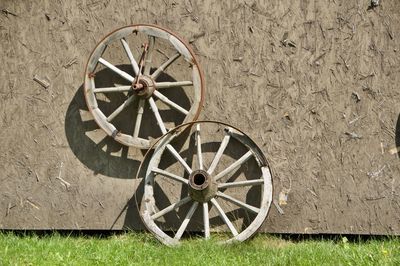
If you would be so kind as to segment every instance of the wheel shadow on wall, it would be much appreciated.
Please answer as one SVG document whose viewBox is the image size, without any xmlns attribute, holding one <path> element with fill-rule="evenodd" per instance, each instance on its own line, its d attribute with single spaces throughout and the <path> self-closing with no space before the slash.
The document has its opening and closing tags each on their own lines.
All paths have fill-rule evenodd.
<svg viewBox="0 0 400 266">
<path fill-rule="evenodd" d="M 146 150 L 140 150 L 136 148 L 124 146 L 105 134 L 98 126 L 89 112 L 85 101 L 82 84 L 77 91 L 72 100 L 67 110 L 65 121 L 65 131 L 68 143 L 75 156 L 86 166 L 95 173 L 115 178 L 130 179 L 135 177 L 139 166 Z M 136 120 L 137 100 L 131 106 L 123 111 L 113 120 L 113 124 L 122 132 L 129 134 L 133 134 L 134 126 Z M 118 92 L 103 94 L 98 98 L 98 106 L 106 116 L 110 114 L 127 99 L 126 94 Z M 149 106 L 145 106 L 141 134 L 155 138 L 161 136 L 161 132 L 151 111 Z M 105 69 L 96 73 L 96 78 L 95 82 L 97 87 L 110 87 L 121 84 L 126 85 L 126 81 L 115 75 L 110 69 Z M 166 96 L 180 105 L 185 108 L 190 108 L 190 101 L 182 88 L 178 88 L 163 92 Z M 160 114 L 166 123 L 178 125 L 183 121 L 184 115 L 174 110 L 160 110 Z M 130 74 L 131 70 L 131 65 L 118 65 L 117 67 Z M 166 74 L 159 76 L 159 81 L 176 81 Z"/>
<path fill-rule="evenodd" d="M 137 148 L 125 146 L 115 141 L 112 137 L 108 136 L 99 127 L 88 110 L 85 100 L 83 87 L 83 83 L 78 89 L 68 107 L 65 118 L 65 133 L 70 148 L 79 161 L 92 170 L 94 175 L 98 174 L 109 177 L 119 179 L 135 179 L 139 166 L 144 158 L 145 150 L 141 150 Z M 128 108 L 122 112 L 113 120 L 113 124 L 122 132 L 129 134 L 133 134 L 134 126 L 138 101 L 134 101 L 132 108 Z M 105 115 L 109 115 L 112 112 L 126 100 L 127 95 L 122 93 L 102 94 L 98 99 L 98 105 Z M 141 134 L 154 138 L 161 136 L 161 132 L 158 126 L 149 106 L 145 106 L 141 130 Z M 108 69 L 103 69 L 96 73 L 95 83 L 97 87 L 112 87 L 120 84 L 127 85 L 126 81 L 116 75 Z M 164 95 L 184 108 L 190 108 L 190 101 L 183 88 L 178 87 L 173 90 L 167 90 L 163 92 Z M 180 125 L 185 117 L 180 113 L 173 110 L 159 110 L 160 114 L 164 121 L 172 125 Z M 173 82 L 177 80 L 164 73 L 158 77 L 158 81 L 164 81 Z M 131 216 L 130 222 L 135 224 L 135 228 L 140 227 L 141 220 L 137 215 Z M 128 73 L 131 73 L 131 65 L 117 65 L 118 68 Z M 127 209 L 133 210 L 136 206 L 135 202 L 129 201 L 126 205 L 123 211 Z M 132 194 L 140 193 L 141 185 Z M 138 211 L 132 211 L 138 214 Z"/>
<path fill-rule="evenodd" d="M 130 201 L 125 218 L 124 224 L 124 228 L 129 229 L 146 229 L 143 227 L 137 228 L 135 221 L 136 217 L 140 217 L 140 211 L 144 189 L 144 182 L 141 182 L 138 192 L 133 195 Z M 183 132 L 178 138 L 181 142 L 174 142 L 173 145 L 182 157 L 190 167 L 194 167 L 194 156 L 196 152 L 195 140 L 194 135 L 190 136 L 188 132 Z M 179 194 L 181 199 L 188 195 L 188 187 L 184 186 L 180 187 L 170 187 L 168 191 L 162 187 L 155 185 L 154 194 L 158 209 L 163 209 L 172 204 L 171 197 L 172 194 Z M 166 228 L 170 228 L 171 232 L 177 229 L 181 224 L 183 218 L 189 210 L 190 204 L 181 206 L 177 212 L 171 212 L 165 215 L 162 227 Z M 251 160 L 238 169 L 228 178 L 231 183 L 241 175 L 244 175 L 246 180 L 250 180 L 259 174 L 257 164 L 255 160 Z M 239 208 L 226 212 L 227 217 L 232 221 L 242 220 L 241 229 L 243 230 L 248 227 L 252 220 L 254 220 L 255 215 Z M 232 140 L 225 151 L 225 155 L 234 160 L 238 160 L 242 154 L 246 152 L 245 148 L 238 144 L 236 140 Z M 258 196 L 261 192 L 259 187 L 254 187 L 244 192 L 244 203 L 255 206 L 260 205 L 260 199 Z M 193 220 L 188 227 L 188 231 L 195 232 L 200 232 L 203 228 L 197 223 L 202 220 L 202 215 L 198 209 L 193 216 Z M 220 146 L 220 142 L 203 142 L 201 150 L 205 153 L 215 154 Z M 176 159 L 168 152 L 160 164 L 160 169 L 166 169 L 176 163 Z M 224 221 L 218 216 L 210 217 L 210 224 L 214 227 L 225 225 Z M 148 162 L 152 154 L 146 158 L 145 165 L 141 168 L 138 176 L 144 180 L 146 173 Z M 188 147 L 180 150 L 187 138 L 190 138 Z M 182 178 L 188 179 L 188 175 L 186 172 Z"/>
</svg>

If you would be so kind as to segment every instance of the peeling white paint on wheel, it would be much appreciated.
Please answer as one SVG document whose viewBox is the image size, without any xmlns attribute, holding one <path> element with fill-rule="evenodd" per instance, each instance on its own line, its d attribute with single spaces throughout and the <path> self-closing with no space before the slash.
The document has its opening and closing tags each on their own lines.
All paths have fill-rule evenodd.
<svg viewBox="0 0 400 266">
<path fill-rule="evenodd" d="M 152 217 L 161 217 L 166 211 L 162 210 L 156 211 L 156 201 L 154 193 L 155 175 L 152 169 L 157 169 L 159 175 L 163 173 L 158 169 L 163 155 L 174 139 L 179 137 L 177 133 L 189 128 L 196 131 L 196 136 L 200 136 L 200 128 L 206 124 L 211 124 L 226 125 L 225 133 L 236 139 L 239 143 L 247 148 L 251 153 L 261 171 L 261 178 L 255 182 L 239 182 L 238 187 L 243 186 L 262 185 L 260 206 L 252 206 L 245 204 L 238 204 L 247 210 L 251 210 L 257 214 L 251 222 L 244 230 L 237 232 L 224 213 L 221 214 L 231 230 L 234 236 L 222 242 L 229 243 L 237 241 L 244 241 L 256 233 L 263 223 L 267 216 L 272 202 L 272 176 L 266 159 L 256 144 L 246 134 L 224 123 L 208 121 L 188 123 L 181 126 L 177 127 L 166 134 L 155 144 L 155 149 L 146 167 L 146 173 L 144 179 L 144 195 L 142 201 L 142 207 L 141 216 L 145 225 L 149 231 L 153 233 L 158 240 L 167 245 L 174 246 L 180 243 L 179 239 L 170 236 L 160 228 Z M 175 207 L 184 204 L 190 204 L 199 200 L 192 198 L 189 201 L 184 198 L 167 207 L 168 211 L 173 211 Z M 204 236 L 207 240 L 209 236 L 208 224 L 207 221 L 203 221 L 206 227 Z M 193 204 L 187 216 L 191 217 L 193 210 L 197 205 Z M 214 196 L 209 203 L 217 204 Z M 235 201 L 231 196 L 225 196 L 227 200 Z M 175 181 L 179 182 L 188 183 L 181 181 L 183 178 L 175 178 Z M 188 222 L 186 218 L 181 226 L 186 226 Z M 222 195 L 226 195 L 218 191 L 215 196 Z M 223 211 L 218 204 L 217 207 L 219 211 Z M 140 173 L 143 166 L 143 162 L 140 167 L 139 171 Z M 202 149 L 194 149 L 199 153 Z M 179 232 L 178 238 L 180 238 L 182 232 Z M 202 222 L 196 220 L 196 224 Z M 148 153 L 145 158 L 150 155 Z"/>
<path fill-rule="evenodd" d="M 95 48 L 90 57 L 86 66 L 84 88 L 84 94 L 89 111 L 93 114 L 94 119 L 99 126 L 103 130 L 117 141 L 127 146 L 132 146 L 144 149 L 149 149 L 156 139 L 145 136 L 139 137 L 138 134 L 140 128 L 135 129 L 133 136 L 120 132 L 117 127 L 111 120 L 128 106 L 121 107 L 109 120 L 99 108 L 95 93 L 117 93 L 118 89 L 114 90 L 98 88 L 96 89 L 94 79 L 96 66 L 100 63 L 104 65 L 112 71 L 130 81 L 134 81 L 134 77 L 116 67 L 112 63 L 101 58 L 104 52 L 110 44 L 123 39 L 123 45 L 121 45 L 121 49 L 129 49 L 129 46 L 125 40 L 126 36 L 139 32 L 151 36 L 169 41 L 172 47 L 188 61 L 192 67 L 192 81 L 179 81 L 168 85 L 170 90 L 180 86 L 192 86 L 194 98 L 193 96 L 189 111 L 185 109 L 182 124 L 196 120 L 202 106 L 201 104 L 204 98 L 204 89 L 205 85 L 202 77 L 202 73 L 193 53 L 188 46 L 178 37 L 171 32 L 155 25 L 133 25 L 118 29 L 105 37 Z M 184 109 L 179 106 L 165 97 L 160 97 L 159 99 L 174 109 L 181 113 Z M 128 50 L 129 61 L 135 65 L 134 59 Z M 171 62 L 160 67 L 158 73 L 174 61 L 172 59 Z M 160 126 L 165 127 L 162 119 L 156 120 Z M 143 114 L 143 107 L 136 112 Z M 167 85 L 161 82 L 159 87 Z M 158 110 L 153 110 L 154 114 L 158 114 Z M 154 100 L 150 96 L 149 102 Z M 123 89 L 120 93 L 127 90 Z"/>
</svg>

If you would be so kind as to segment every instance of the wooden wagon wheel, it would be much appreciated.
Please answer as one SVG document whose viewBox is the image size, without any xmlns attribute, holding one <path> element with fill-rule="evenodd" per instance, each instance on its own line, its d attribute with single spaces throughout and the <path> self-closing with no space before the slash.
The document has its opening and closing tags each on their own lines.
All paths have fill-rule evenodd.
<svg viewBox="0 0 400 266">
<path fill-rule="evenodd" d="M 152 140 L 168 132 L 168 128 L 160 111 L 160 104 L 176 113 L 173 117 L 183 117 L 171 127 L 196 120 L 200 111 L 204 95 L 204 82 L 202 72 L 193 52 L 189 46 L 180 38 L 169 30 L 153 25 L 138 24 L 125 27 L 116 30 L 105 37 L 96 47 L 90 56 L 85 70 L 84 93 L 88 108 L 98 125 L 110 136 L 124 145 L 147 149 L 152 145 Z M 99 75 L 98 68 L 103 68 L 109 71 L 113 75 L 123 80 L 126 84 L 114 84 L 108 87 L 96 87 L 96 79 Z M 123 54 L 123 62 L 129 62 L 129 70 L 124 70 L 116 64 L 107 60 L 102 54 L 111 47 Z M 112 110 L 103 110 L 98 96 L 107 97 L 118 93 L 123 100 Z M 177 89 L 186 89 L 183 93 L 189 95 L 186 108 L 165 95 Z M 153 114 L 150 120 L 153 119 L 154 127 L 157 132 L 141 132 L 141 127 L 146 123 L 150 123 L 148 118 L 143 115 L 145 108 L 150 108 Z M 115 118 L 131 108 L 135 108 L 135 115 L 119 124 L 114 122 Z M 124 132 L 119 128 L 127 123 L 132 123 L 131 132 Z M 176 80 L 175 73 L 171 75 L 170 71 L 175 66 L 178 74 L 188 79 Z M 167 72 L 171 80 L 165 81 L 159 79 Z M 158 45 L 163 46 L 164 51 L 155 47 Z M 134 43 L 137 50 L 131 49 Z"/>
<path fill-rule="evenodd" d="M 272 198 L 272 177 L 266 159 L 259 148 L 247 135 L 231 126 L 220 122 L 200 121 L 179 126 L 159 139 L 153 153 L 148 153 L 146 157 L 151 155 L 149 162 L 141 165 L 138 176 L 145 172 L 144 181 L 144 194 L 142 199 L 137 199 L 141 204 L 141 216 L 146 227 L 163 243 L 169 245 L 175 245 L 179 243 L 182 236 L 185 232 L 199 232 L 206 238 L 215 235 L 222 242 L 244 241 L 253 235 L 260 227 L 268 214 Z M 179 148 L 186 136 L 189 149 Z M 177 137 L 177 132 L 182 130 L 186 131 Z"/>
</svg>

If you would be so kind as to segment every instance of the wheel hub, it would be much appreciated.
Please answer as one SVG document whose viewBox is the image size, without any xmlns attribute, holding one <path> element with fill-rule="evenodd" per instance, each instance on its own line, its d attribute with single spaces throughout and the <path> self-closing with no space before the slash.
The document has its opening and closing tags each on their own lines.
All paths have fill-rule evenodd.
<svg viewBox="0 0 400 266">
<path fill-rule="evenodd" d="M 139 76 L 137 83 L 136 80 L 131 86 L 133 91 L 140 97 L 145 98 L 149 98 L 153 93 L 155 89 L 155 83 L 151 77 L 144 75 Z"/>
<path fill-rule="evenodd" d="M 209 175 L 206 171 L 202 170 L 195 170 L 190 174 L 189 179 L 189 194 L 192 199 L 199 202 L 207 202 L 214 197 L 215 197 L 217 190 L 217 184 L 212 176 Z"/>
</svg>

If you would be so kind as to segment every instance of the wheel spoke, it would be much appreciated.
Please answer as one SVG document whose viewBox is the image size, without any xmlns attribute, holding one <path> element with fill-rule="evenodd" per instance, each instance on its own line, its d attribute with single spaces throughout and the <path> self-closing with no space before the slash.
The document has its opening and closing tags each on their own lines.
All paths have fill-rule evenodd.
<svg viewBox="0 0 400 266">
<path fill-rule="evenodd" d="M 222 219 L 226 224 L 234 236 L 237 236 L 238 234 L 238 233 L 234 226 L 226 215 L 222 208 L 221 207 L 218 203 L 214 197 L 213 199 L 212 197 L 211 202 L 216 208 L 219 214 Z"/>
<path fill-rule="evenodd" d="M 229 134 L 225 134 L 225 135 L 215 156 L 208 170 L 207 169 L 208 174 L 210 174 L 211 175 L 214 171 L 220 159 L 226 148 L 228 144 L 230 139 L 230 135 Z"/>
<path fill-rule="evenodd" d="M 210 238 L 210 229 L 209 220 L 208 203 L 206 202 L 204 203 L 203 204 L 203 215 L 204 231 L 205 237 L 206 239 Z"/>
<path fill-rule="evenodd" d="M 135 75 L 138 75 L 139 71 L 139 67 L 138 64 L 134 58 L 134 57 L 125 38 L 123 38 L 122 37 L 121 42 L 126 53 L 130 61 L 134 71 Z"/>
<path fill-rule="evenodd" d="M 151 76 L 153 80 L 156 80 L 159 75 L 164 71 L 178 58 L 179 58 L 180 54 L 180 53 L 178 53 L 176 54 L 170 58 L 159 67 Z"/>
<path fill-rule="evenodd" d="M 238 206 L 248 210 L 255 213 L 259 213 L 260 211 L 260 209 L 243 202 L 232 197 L 226 194 L 219 191 L 217 192 L 217 196 L 226 200 L 232 203 L 233 203 Z"/>
<path fill-rule="evenodd" d="M 107 117 L 107 122 L 110 122 L 112 120 L 119 114 L 127 107 L 132 103 L 134 99 L 134 95 L 133 95 L 128 98 L 128 99 L 124 101 L 124 103 L 117 108 L 112 114 Z"/>
<path fill-rule="evenodd" d="M 154 36 L 149 36 L 149 45 L 148 50 L 144 67 L 144 75 L 149 75 L 150 73 L 152 60 L 153 50 L 154 50 L 155 38 Z"/>
<path fill-rule="evenodd" d="M 239 167 L 249 159 L 253 154 L 251 151 L 249 151 L 245 154 L 235 162 L 229 166 L 217 175 L 215 177 L 215 181 L 217 181 Z"/>
<path fill-rule="evenodd" d="M 131 90 L 131 86 L 118 86 L 116 87 L 110 87 L 98 88 L 94 88 L 93 91 L 95 93 L 100 93 L 117 92 L 127 92 Z"/>
<path fill-rule="evenodd" d="M 186 197 L 177 202 L 172 204 L 158 212 L 152 215 L 151 214 L 151 219 L 155 220 L 162 216 L 171 211 L 178 208 L 191 200 L 189 196 L 187 197 Z"/>
<path fill-rule="evenodd" d="M 179 176 L 166 171 L 155 167 L 155 168 L 152 169 L 152 172 L 159 174 L 172 179 L 185 184 L 188 184 L 188 180 L 183 178 Z"/>
<path fill-rule="evenodd" d="M 261 185 L 265 182 L 264 181 L 263 179 L 256 179 L 254 180 L 248 180 L 244 181 L 230 182 L 219 184 L 218 183 L 218 188 L 221 189 L 235 187 L 250 186 L 257 185 Z"/>
<path fill-rule="evenodd" d="M 174 238 L 178 240 L 180 239 L 187 227 L 194 213 L 198 206 L 198 202 L 194 202 L 190 208 L 185 218 L 177 232 Z"/>
<path fill-rule="evenodd" d="M 184 160 L 179 154 L 174 147 L 170 144 L 169 145 L 168 143 L 167 148 L 172 154 L 180 163 L 184 168 L 188 174 L 191 174 L 192 172 L 192 170 Z"/>
<path fill-rule="evenodd" d="M 140 128 L 143 115 L 144 111 L 145 100 L 140 98 L 138 106 L 138 110 L 136 119 L 134 131 L 133 136 L 135 138 L 137 138 L 139 135 Z"/>
<path fill-rule="evenodd" d="M 121 70 L 115 66 L 104 59 L 103 58 L 99 58 L 99 62 L 111 70 L 116 73 L 130 82 L 133 82 L 134 80 L 134 78 L 132 76 L 125 72 Z"/>
<path fill-rule="evenodd" d="M 152 110 L 154 114 L 160 129 L 163 135 L 167 133 L 167 131 L 160 115 L 157 107 L 155 103 L 153 98 L 151 97 L 148 99 Z"/>
<path fill-rule="evenodd" d="M 166 135 L 167 131 L 160 115 L 158 111 L 158 109 L 152 97 L 150 97 L 149 100 L 150 105 L 153 112 L 156 118 L 158 124 L 162 133 Z M 168 143 L 167 148 L 173 155 L 182 165 L 189 174 L 193 171 L 192 170 L 183 159 L 175 149 L 169 144 Z"/>
<path fill-rule="evenodd" d="M 155 82 L 155 86 L 157 89 L 166 88 L 176 87 L 191 86 L 193 85 L 193 82 L 191 81 L 178 81 L 174 82 Z"/>
<path fill-rule="evenodd" d="M 153 92 L 154 96 L 155 96 L 162 101 L 178 111 L 179 111 L 184 114 L 187 115 L 189 112 L 174 102 L 169 99 L 158 91 L 156 90 Z"/>
<path fill-rule="evenodd" d="M 201 170 L 203 170 L 203 161 L 202 156 L 201 139 L 200 128 L 200 124 L 197 124 L 196 127 L 196 138 L 197 154 L 199 166 L 200 171 Z"/>
</svg>

